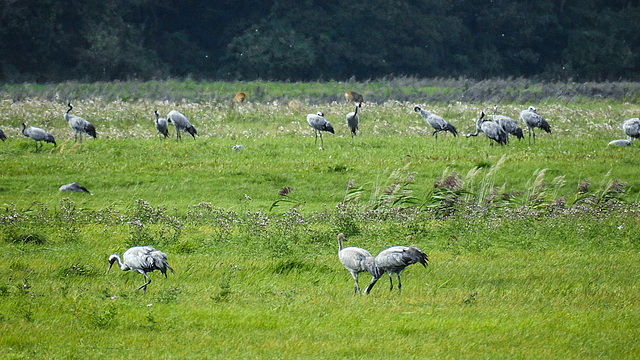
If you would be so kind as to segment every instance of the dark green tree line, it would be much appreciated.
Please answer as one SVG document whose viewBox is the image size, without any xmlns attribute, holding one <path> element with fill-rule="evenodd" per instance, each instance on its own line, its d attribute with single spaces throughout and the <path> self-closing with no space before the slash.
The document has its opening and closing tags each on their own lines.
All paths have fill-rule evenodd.
<svg viewBox="0 0 640 360">
<path fill-rule="evenodd" d="M 94 81 L 101 80 L 152 79 L 188 76 L 199 79 L 243 80 L 260 79 L 272 80 L 363 79 L 403 75 L 421 77 L 536 77 L 544 79 L 603 80 L 640 80 L 640 32 L 636 31 L 640 18 L 640 6 L 634 1 L 626 0 L 543 0 L 539 1 L 519 0 L 371 0 L 366 2 L 303 0 L 270 0 L 258 2 L 244 0 L 207 2 L 192 0 L 0 0 L 0 82 L 34 81 L 39 82 L 73 80 Z"/>
</svg>

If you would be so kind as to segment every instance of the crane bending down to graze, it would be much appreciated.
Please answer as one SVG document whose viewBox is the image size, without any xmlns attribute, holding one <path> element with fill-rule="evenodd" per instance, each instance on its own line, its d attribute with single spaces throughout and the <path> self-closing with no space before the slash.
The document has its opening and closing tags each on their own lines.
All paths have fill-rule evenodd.
<svg viewBox="0 0 640 360">
<path fill-rule="evenodd" d="M 322 112 L 318 112 L 317 114 L 308 114 L 306 117 L 307 122 L 312 129 L 314 130 L 315 134 L 315 143 L 317 144 L 318 133 L 320 135 L 321 143 L 321 147 L 323 147 L 323 142 L 322 131 L 327 131 L 333 134 L 335 133 L 331 123 L 326 120 Z"/>
<path fill-rule="evenodd" d="M 1 128 L 0 131 L 0 140 L 4 141 L 6 140 L 6 136 L 3 130 Z"/>
<path fill-rule="evenodd" d="M 165 139 L 168 135 L 168 123 L 166 118 L 160 118 L 157 110 L 154 111 L 155 117 L 155 126 L 157 130 L 159 135 L 162 135 Z"/>
<path fill-rule="evenodd" d="M 365 294 L 369 293 L 377 281 L 382 275 L 384 272 L 388 273 L 390 281 L 390 291 L 393 290 L 392 274 L 395 273 L 397 275 L 398 283 L 398 292 L 401 293 L 401 281 L 400 274 L 406 267 L 412 264 L 419 263 L 423 265 L 426 268 L 428 260 L 427 255 L 417 247 L 413 246 L 394 246 L 380 252 L 374 259 L 376 265 L 379 270 L 379 274 L 370 283 L 365 290 Z"/>
<path fill-rule="evenodd" d="M 622 127 L 625 133 L 628 137 L 632 139 L 636 139 L 640 138 L 640 118 L 630 118 L 632 119 L 625 120 L 622 125 Z"/>
<path fill-rule="evenodd" d="M 358 103 L 362 103 L 364 102 L 363 95 L 353 91 L 349 91 L 345 92 L 345 99 L 347 103 L 353 102 Z"/>
<path fill-rule="evenodd" d="M 449 131 L 455 136 L 453 137 L 457 136 L 457 131 L 455 127 L 451 124 L 446 121 L 440 116 L 433 114 L 427 110 L 423 110 L 420 106 L 415 106 L 414 111 L 419 113 L 423 118 L 434 130 L 431 136 L 435 135 L 437 142 L 437 136 L 438 132 L 443 131 Z"/>
<path fill-rule="evenodd" d="M 497 122 L 504 130 L 506 133 L 516 136 L 519 140 L 524 138 L 523 132 L 521 128 L 520 128 L 515 120 L 507 116 L 497 114 L 497 109 L 498 105 L 496 104 L 494 108 L 493 120 Z"/>
<path fill-rule="evenodd" d="M 166 273 L 167 269 L 174 271 L 168 264 L 166 254 L 150 246 L 136 246 L 128 249 L 123 255 L 124 262 L 121 260 L 118 254 L 113 254 L 109 256 L 109 272 L 114 262 L 117 262 L 119 267 L 124 271 L 132 270 L 141 274 L 144 276 L 146 282 L 136 290 L 143 289 L 145 295 L 147 286 L 151 281 L 147 273 L 159 270 L 167 277 Z"/>
<path fill-rule="evenodd" d="M 34 140 L 36 145 L 36 153 L 39 149 L 38 144 L 40 143 L 40 149 L 43 145 L 39 142 L 44 142 L 53 143 L 56 147 L 56 143 L 53 135 L 44 130 L 40 128 L 31 126 L 27 128 L 25 123 L 22 123 L 22 132 L 25 137 L 28 137 Z"/>
<path fill-rule="evenodd" d="M 352 139 L 357 133 L 359 122 L 358 109 L 361 105 L 362 104 L 358 103 L 355 108 L 355 112 L 349 112 L 346 116 L 346 122 L 348 126 L 351 133 Z"/>
<path fill-rule="evenodd" d="M 173 123 L 176 129 L 177 139 L 181 140 L 180 130 L 188 132 L 195 140 L 195 136 L 197 133 L 196 129 L 191 124 L 186 116 L 175 110 L 169 112 L 167 118 L 169 123 Z"/>
<path fill-rule="evenodd" d="M 480 118 L 476 122 L 476 132 L 473 134 L 468 134 L 467 137 L 472 136 L 478 136 L 479 132 L 483 132 L 486 137 L 490 139 L 490 144 L 492 147 L 494 141 L 504 146 L 507 142 L 507 134 L 505 131 L 497 122 L 489 120 L 484 120 L 485 114 L 482 110 Z"/>
<path fill-rule="evenodd" d="M 529 105 L 529 108 L 520 112 L 520 119 L 524 122 L 528 129 L 529 135 L 529 145 L 531 142 L 531 135 L 533 132 L 533 139 L 535 145 L 535 133 L 534 129 L 537 127 L 543 130 L 548 133 L 551 133 L 550 125 L 548 123 L 542 116 L 538 114 L 535 107 Z"/>
<path fill-rule="evenodd" d="M 370 253 L 362 248 L 354 247 L 349 247 L 343 248 L 343 241 L 345 241 L 344 235 L 341 232 L 338 236 L 339 250 L 338 255 L 340 260 L 343 265 L 351 274 L 355 282 L 354 293 L 360 293 L 360 288 L 358 282 L 358 274 L 362 272 L 368 272 L 373 276 L 372 280 L 380 277 L 382 274 L 376 265 L 374 259 Z"/>
<path fill-rule="evenodd" d="M 78 139 L 78 134 L 80 134 L 80 141 L 82 141 L 82 132 L 96 139 L 96 131 L 94 126 L 89 122 L 83 118 L 77 116 L 70 113 L 73 108 L 72 103 L 67 103 L 69 108 L 65 114 L 65 120 L 67 121 L 74 132 L 74 137 L 76 142 Z"/>
<path fill-rule="evenodd" d="M 81 192 L 90 193 L 86 187 L 80 186 L 78 182 L 74 182 L 70 184 L 62 185 L 59 189 L 60 192 L 64 191 Z"/>
</svg>

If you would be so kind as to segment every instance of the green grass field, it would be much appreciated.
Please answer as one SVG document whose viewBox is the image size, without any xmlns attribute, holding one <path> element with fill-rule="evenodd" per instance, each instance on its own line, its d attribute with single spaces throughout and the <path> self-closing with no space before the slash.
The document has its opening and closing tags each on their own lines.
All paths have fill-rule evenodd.
<svg viewBox="0 0 640 360">
<path fill-rule="evenodd" d="M 575 98 L 501 103 L 499 112 L 517 119 L 520 110 L 534 104 L 551 125 L 551 135 L 538 131 L 535 145 L 513 139 L 508 146 L 490 146 L 484 136 L 466 138 L 481 110 L 493 107 L 493 100 L 432 102 L 427 94 L 455 93 L 457 88 L 420 86 L 419 97 L 404 101 L 413 88 L 375 83 L 346 84 L 230 83 L 205 84 L 184 82 L 180 101 L 168 96 L 166 83 L 74 84 L 72 94 L 62 85 L 2 87 L 0 126 L 9 138 L 0 145 L 0 357 L 8 359 L 37 358 L 160 358 L 183 359 L 217 358 L 518 359 L 634 359 L 640 355 L 640 294 L 640 218 L 637 144 L 623 148 L 606 146 L 610 140 L 624 138 L 620 123 L 638 114 L 640 106 L 619 100 Z M 374 254 L 393 245 L 416 245 L 429 255 L 430 266 L 411 265 L 403 274 L 403 292 L 390 291 L 386 274 L 368 296 L 353 295 L 353 280 L 337 259 L 337 233 L 344 232 L 350 246 L 362 247 Z M 135 245 L 151 245 L 165 252 L 176 273 L 153 273 L 146 295 L 135 289 L 143 283 L 142 275 L 108 268 L 107 257 Z M 186 114 L 200 134 L 177 142 L 173 126 L 168 139 L 159 139 L 153 125 L 153 110 L 166 114 L 173 108 Z M 345 85 L 377 99 L 364 104 L 360 114 L 360 134 L 352 140 L 343 118 L 353 107 L 342 102 Z M 76 113 L 95 124 L 99 138 L 75 142 L 63 115 L 70 100 Z M 420 116 L 411 110 L 416 103 L 455 124 L 461 136 L 442 134 L 436 139 Z M 319 149 L 304 116 L 322 110 L 337 132 L 324 135 L 324 150 Z M 47 144 L 36 153 L 34 141 L 19 134 L 21 122 L 46 129 L 56 137 L 57 147 Z M 250 87 L 248 103 L 233 109 L 228 100 L 245 85 Z M 77 180 L 93 194 L 58 192 L 59 186 Z M 361 273 L 360 286 L 365 287 L 371 276 Z M 405 94 L 380 101 L 384 94 Z M 238 143 L 244 150 L 231 150 Z"/>
</svg>

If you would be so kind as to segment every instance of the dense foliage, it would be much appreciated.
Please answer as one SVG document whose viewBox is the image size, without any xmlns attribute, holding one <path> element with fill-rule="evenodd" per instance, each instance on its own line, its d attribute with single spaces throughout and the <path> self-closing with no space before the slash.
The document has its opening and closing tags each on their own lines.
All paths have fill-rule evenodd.
<svg viewBox="0 0 640 360">
<path fill-rule="evenodd" d="M 565 0 L 517 1 L 495 0 L 420 0 L 372 0 L 365 3 L 342 0 L 329 2 L 308 0 L 302 1 L 273 0 L 257 2 L 224 0 L 213 2 L 186 0 L 26 1 L 7 0 L 0 2 L 0 82 L 80 80 L 155 79 L 169 76 L 232 80 L 270 79 L 287 80 L 378 78 L 391 74 L 421 77 L 460 76 L 475 78 L 535 76 L 548 79 L 611 80 L 640 78 L 640 36 L 636 30 L 640 14 L 640 6 L 631 0 L 569 2 Z"/>
</svg>

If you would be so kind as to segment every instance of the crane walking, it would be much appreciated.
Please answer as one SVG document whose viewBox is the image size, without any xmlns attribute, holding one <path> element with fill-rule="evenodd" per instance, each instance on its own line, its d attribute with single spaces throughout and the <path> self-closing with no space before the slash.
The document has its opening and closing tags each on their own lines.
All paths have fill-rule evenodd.
<svg viewBox="0 0 640 360">
<path fill-rule="evenodd" d="M 168 123 L 166 118 L 160 118 L 157 110 L 154 111 L 155 117 L 155 126 L 157 130 L 159 135 L 161 135 L 165 138 L 167 138 L 168 134 Z"/>
<path fill-rule="evenodd" d="M 145 283 L 136 290 L 143 289 L 143 294 L 146 294 L 147 285 L 152 281 L 146 273 L 159 270 L 167 277 L 166 273 L 167 269 L 174 271 L 168 264 L 166 254 L 150 246 L 136 246 L 128 249 L 123 255 L 124 262 L 121 260 L 118 254 L 113 254 L 109 256 L 109 271 L 114 263 L 117 262 L 118 266 L 124 271 L 132 270 L 143 275 L 145 279 Z"/>
<path fill-rule="evenodd" d="M 82 132 L 96 139 L 96 131 L 94 126 L 89 122 L 83 118 L 70 113 L 74 107 L 69 102 L 68 105 L 69 109 L 68 109 L 64 116 L 66 121 L 67 121 L 74 132 L 75 140 L 76 142 L 78 139 L 78 133 L 80 136 L 80 142 L 82 142 Z"/>
<path fill-rule="evenodd" d="M 361 107 L 361 103 L 358 103 L 355 108 L 355 112 L 349 112 L 346 116 L 346 122 L 351 133 L 352 138 L 357 135 L 357 132 L 359 124 L 358 108 Z"/>
<path fill-rule="evenodd" d="M 423 118 L 434 130 L 431 136 L 435 136 L 437 142 L 437 136 L 438 132 L 443 131 L 448 131 L 452 133 L 455 138 L 458 134 L 456 128 L 441 117 L 421 108 L 420 106 L 415 106 L 414 111 L 420 114 Z"/>
<path fill-rule="evenodd" d="M 356 247 L 343 247 L 343 241 L 346 241 L 344 236 L 341 232 L 338 236 L 339 249 L 338 254 L 340 260 L 343 265 L 351 274 L 355 282 L 354 293 L 361 293 L 358 281 L 358 274 L 362 272 L 368 272 L 373 276 L 372 280 L 380 277 L 381 273 L 375 263 L 374 259 L 370 253 L 364 249 Z"/>
<path fill-rule="evenodd" d="M 321 111 L 316 114 L 308 114 L 306 117 L 307 122 L 314 131 L 315 135 L 315 143 L 317 144 L 318 133 L 320 135 L 321 143 L 321 147 L 323 147 L 323 142 L 322 131 L 327 131 L 334 134 L 334 129 L 330 122 L 328 122 L 324 117 L 324 115 Z"/>
<path fill-rule="evenodd" d="M 419 263 L 426 267 L 429 261 L 426 254 L 418 248 L 414 246 L 394 246 L 380 252 L 375 258 L 375 264 L 379 270 L 378 276 L 375 276 L 365 290 L 365 294 L 369 293 L 377 281 L 385 271 L 388 273 L 390 281 L 390 291 L 393 290 L 392 274 L 395 273 L 397 275 L 398 283 L 398 291 L 400 294 L 402 288 L 400 274 L 406 267 L 412 264 Z"/>
<path fill-rule="evenodd" d="M 36 153 L 39 149 L 38 144 L 40 143 L 40 148 L 44 145 L 40 142 L 44 142 L 53 143 L 55 148 L 56 143 L 53 135 L 44 130 L 40 128 L 31 126 L 27 128 L 25 123 L 22 123 L 22 134 L 26 137 L 28 137 L 34 140 L 36 145 Z"/>
<path fill-rule="evenodd" d="M 548 123 L 542 116 L 538 114 L 536 108 L 530 105 L 529 108 L 521 111 L 520 114 L 520 119 L 524 122 L 528 129 L 529 135 L 529 145 L 531 142 L 531 136 L 533 132 L 533 139 L 535 145 L 535 133 L 534 129 L 537 127 L 543 130 L 548 133 L 551 133 L 551 129 Z"/>
<path fill-rule="evenodd" d="M 176 129 L 177 139 L 181 140 L 180 130 L 186 131 L 188 133 L 195 139 L 197 132 L 194 126 L 190 122 L 186 116 L 175 110 L 171 110 L 167 116 L 168 122 L 173 123 Z"/>
</svg>

